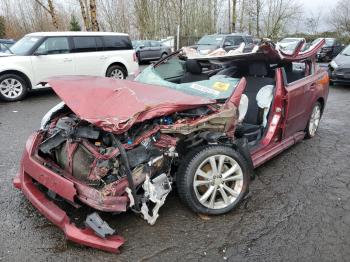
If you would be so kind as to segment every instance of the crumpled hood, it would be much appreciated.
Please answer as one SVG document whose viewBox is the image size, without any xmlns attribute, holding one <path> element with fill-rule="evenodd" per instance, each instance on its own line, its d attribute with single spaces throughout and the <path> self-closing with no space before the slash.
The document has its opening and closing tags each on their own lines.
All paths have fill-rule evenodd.
<svg viewBox="0 0 350 262">
<path fill-rule="evenodd" d="M 113 132 L 118 134 L 126 131 L 135 123 L 158 117 L 180 111 L 193 108 L 203 105 L 216 103 L 216 101 L 195 96 L 188 95 L 166 87 L 145 84 L 127 80 L 119 80 L 101 77 L 74 76 L 70 77 L 66 77 L 58 77 L 52 78 L 47 81 L 56 93 L 65 103 L 78 117 L 91 123 L 109 132 Z"/>
</svg>

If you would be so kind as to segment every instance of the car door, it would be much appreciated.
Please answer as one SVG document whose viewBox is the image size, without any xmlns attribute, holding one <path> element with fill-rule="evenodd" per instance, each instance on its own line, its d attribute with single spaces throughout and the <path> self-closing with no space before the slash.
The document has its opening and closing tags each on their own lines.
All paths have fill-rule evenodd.
<svg viewBox="0 0 350 262">
<path fill-rule="evenodd" d="M 285 126 L 284 137 L 286 138 L 294 134 L 299 131 L 303 131 L 305 128 L 309 117 L 308 114 L 309 107 L 308 106 L 311 95 L 310 91 L 312 91 L 314 83 L 311 81 L 312 73 L 311 64 L 305 62 L 301 63 L 297 62 L 292 62 L 292 70 L 285 70 L 285 79 L 284 83 L 286 91 L 286 97 L 285 120 Z"/>
<path fill-rule="evenodd" d="M 101 69 L 105 67 L 105 64 L 108 58 L 108 54 L 103 51 L 103 42 L 102 37 L 98 36 L 73 36 L 72 39 L 73 48 L 72 51 L 74 53 L 75 67 L 75 74 L 78 75 L 103 76 L 106 76 L 101 74 L 102 70 Z"/>
<path fill-rule="evenodd" d="M 72 55 L 70 52 L 70 48 L 68 38 L 64 36 L 57 37 L 49 37 L 44 40 L 40 46 L 36 49 L 31 57 L 31 61 L 35 79 L 36 84 L 50 77 L 55 76 L 66 75 L 70 75 L 74 74 L 74 60 Z"/>
<path fill-rule="evenodd" d="M 151 59 L 152 55 L 151 57 L 152 53 L 151 50 L 150 41 L 144 41 L 144 42 L 139 48 L 138 53 L 139 51 L 139 56 L 140 60 L 144 60 Z"/>
<path fill-rule="evenodd" d="M 151 41 L 151 48 L 152 58 L 154 59 L 158 59 L 160 58 L 162 53 L 161 53 L 162 51 L 160 42 L 156 41 Z"/>
</svg>

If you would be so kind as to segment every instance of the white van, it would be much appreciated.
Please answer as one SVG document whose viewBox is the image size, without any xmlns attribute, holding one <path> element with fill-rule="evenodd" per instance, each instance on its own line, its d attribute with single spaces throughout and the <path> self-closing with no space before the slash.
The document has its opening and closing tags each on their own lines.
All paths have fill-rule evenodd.
<svg viewBox="0 0 350 262">
<path fill-rule="evenodd" d="M 29 90 L 44 87 L 40 82 L 52 76 L 69 75 L 85 75 L 113 77 L 119 79 L 123 79 L 130 75 L 135 74 L 139 69 L 136 55 L 129 37 L 127 34 L 117 33 L 93 32 L 42 32 L 28 34 L 17 42 L 4 54 L 0 54 L 0 99 L 7 101 L 17 101 L 23 99 Z"/>
</svg>

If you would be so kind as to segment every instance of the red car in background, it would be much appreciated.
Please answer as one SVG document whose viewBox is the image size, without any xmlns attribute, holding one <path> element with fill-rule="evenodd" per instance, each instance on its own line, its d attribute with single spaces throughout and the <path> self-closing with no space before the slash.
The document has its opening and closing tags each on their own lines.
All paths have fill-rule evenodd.
<svg viewBox="0 0 350 262">
<path fill-rule="evenodd" d="M 181 200 L 196 213 L 220 215 L 235 208 L 247 193 L 254 169 L 304 138 L 315 137 L 328 96 L 328 74 L 316 64 L 316 54 L 325 42 L 321 40 L 302 52 L 303 42 L 299 43 L 293 53 L 285 54 L 272 43 L 264 41 L 250 53 L 211 55 L 192 55 L 181 50 L 165 58 L 146 69 L 133 81 L 93 77 L 62 77 L 49 80 L 49 84 L 63 101 L 47 113 L 42 121 L 41 128 L 28 139 L 18 175 L 14 180 L 14 184 L 44 216 L 63 230 L 69 240 L 115 253 L 125 240 L 94 212 L 86 216 L 84 224 L 80 226 L 71 220 L 62 202 L 74 210 L 89 207 L 99 212 L 123 212 L 130 209 L 141 215 L 149 224 L 154 224 L 158 216 L 158 212 L 175 183 Z"/>
</svg>

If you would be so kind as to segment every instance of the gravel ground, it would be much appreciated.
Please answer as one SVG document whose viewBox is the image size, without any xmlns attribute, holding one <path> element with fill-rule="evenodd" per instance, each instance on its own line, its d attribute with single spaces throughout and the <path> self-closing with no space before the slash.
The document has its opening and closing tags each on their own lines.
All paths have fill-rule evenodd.
<svg viewBox="0 0 350 262">
<path fill-rule="evenodd" d="M 176 193 L 171 194 L 162 209 L 156 225 L 150 226 L 135 214 L 129 213 L 114 217 L 112 224 L 127 240 L 119 255 L 108 253 L 77 245 L 65 240 L 62 232 L 40 215 L 25 198 L 22 193 L 12 187 L 12 180 L 17 172 L 22 151 L 27 137 L 37 129 L 44 112 L 60 101 L 51 90 L 34 92 L 24 101 L 13 103 L 0 103 L 0 180 L 0 261 L 182 261 L 186 260 L 197 261 L 349 261 L 350 253 L 350 194 L 349 190 L 350 176 L 350 87 L 335 86 L 331 88 L 328 102 L 317 137 L 301 142 L 256 170 L 257 177 L 251 184 L 250 197 L 242 203 L 238 209 L 226 215 L 204 219 L 193 213 L 180 203 Z"/>
</svg>

